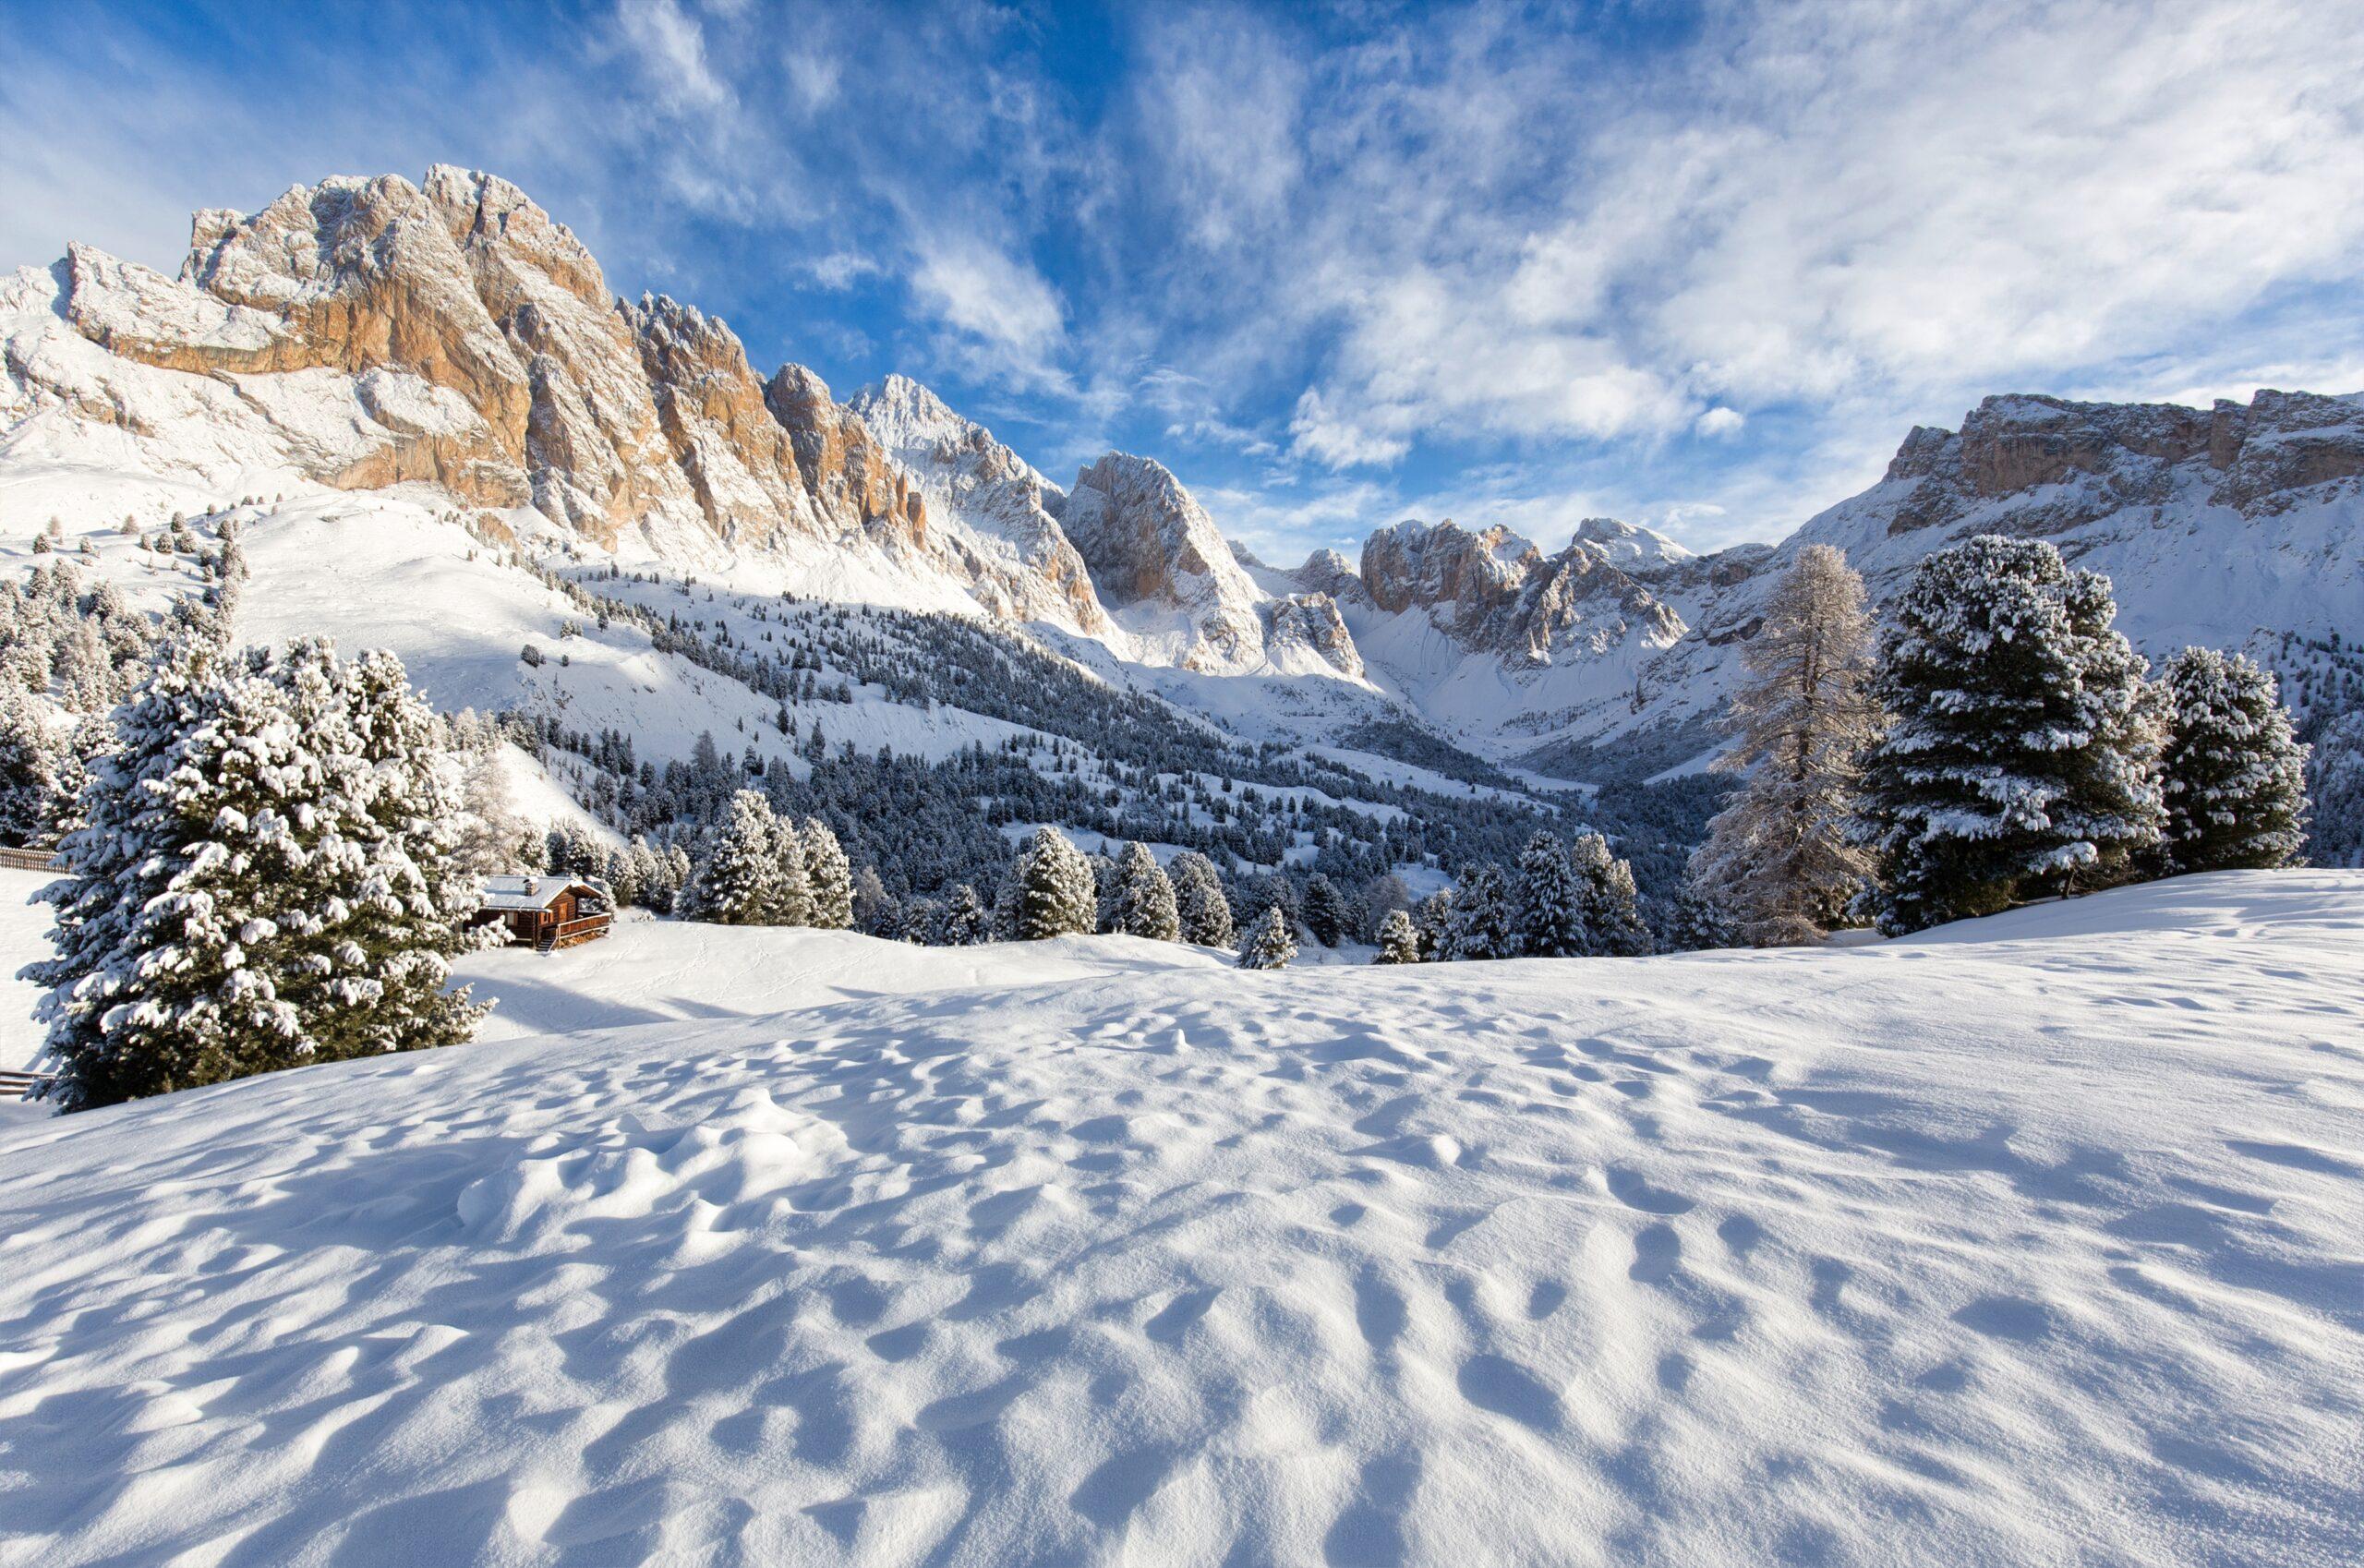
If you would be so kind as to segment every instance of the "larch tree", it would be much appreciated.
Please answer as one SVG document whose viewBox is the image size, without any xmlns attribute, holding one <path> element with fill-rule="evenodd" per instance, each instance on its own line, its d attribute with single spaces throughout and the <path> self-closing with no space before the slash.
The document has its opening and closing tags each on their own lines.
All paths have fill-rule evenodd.
<svg viewBox="0 0 2364 1568">
<path fill-rule="evenodd" d="M 1719 903 L 1741 937 L 1755 947 L 1808 943 L 1842 920 L 1873 872 L 1873 854 L 1851 835 L 1861 755 L 1884 729 L 1885 716 L 1871 690 L 1873 630 L 1862 580 L 1835 547 L 1809 544 L 1782 576 L 1767 601 L 1763 623 L 1742 653 L 1747 681 L 1734 696 L 1724 723 L 1735 742 L 1714 766 L 1746 776 L 1733 798 L 1710 823 L 1707 838 L 1695 853 L 1690 879 L 1701 897 Z"/>
<path fill-rule="evenodd" d="M 2307 838 L 2306 745 L 2298 742 L 2273 674 L 2240 654 L 2189 646 L 2170 658 L 2161 679 L 2167 725 L 2161 766 L 2167 818 L 2165 850 L 2170 865 L 2178 872 L 2279 867 L 2296 860 Z"/>
</svg>

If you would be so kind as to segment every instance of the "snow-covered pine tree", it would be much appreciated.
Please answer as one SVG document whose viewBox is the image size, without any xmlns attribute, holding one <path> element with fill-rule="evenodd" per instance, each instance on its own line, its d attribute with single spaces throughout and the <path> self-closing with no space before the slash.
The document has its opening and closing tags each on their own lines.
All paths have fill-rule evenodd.
<svg viewBox="0 0 2364 1568">
<path fill-rule="evenodd" d="M 42 1007 L 58 1074 L 48 1092 L 70 1110 L 325 1059 L 452 1043 L 467 1037 L 484 1010 L 444 986 L 474 896 L 469 877 L 450 852 L 454 803 L 436 746 L 440 730 L 389 655 L 341 665 L 325 641 L 232 659 L 206 642 L 168 648 L 148 684 L 117 712 L 115 748 L 98 756 L 79 806 L 86 820 L 60 846 L 67 874 L 42 895 L 56 907 L 55 957 L 27 972 L 50 990 Z"/>
<path fill-rule="evenodd" d="M 1096 914 L 1095 887 L 1089 860 L 1053 826 L 1038 827 L 1018 858 L 1015 935 L 1019 940 L 1040 940 L 1067 935 L 1088 935 L 1093 931 Z"/>
<path fill-rule="evenodd" d="M 1511 894 L 1499 866 L 1482 861 L 1465 868 L 1454 888 L 1450 919 L 1440 956 L 1451 961 L 1491 960 L 1519 957 L 1521 946 Z"/>
<path fill-rule="evenodd" d="M 295 644 L 265 663 L 264 669 L 285 691 L 300 726 L 317 683 L 320 689 L 320 723 L 327 733 L 351 736 L 352 751 L 327 749 L 319 731 L 306 729 L 307 740 L 329 763 L 329 801 L 344 806 L 341 854 L 316 852 L 312 864 L 329 888 L 308 958 L 316 985 L 282 983 L 281 993 L 296 1004 L 315 1043 L 315 1059 L 349 1059 L 468 1040 L 488 1007 L 472 1003 L 465 988 L 450 991 L 450 959 L 475 943 L 468 923 L 478 904 L 478 879 L 459 856 L 461 805 L 439 718 L 413 689 L 399 657 L 380 649 L 343 663 L 324 639 Z"/>
<path fill-rule="evenodd" d="M 1161 941 L 1179 941 L 1181 930 L 1175 887 L 1148 848 L 1138 841 L 1128 843 L 1115 865 L 1111 899 L 1112 928 L 1116 933 Z"/>
<path fill-rule="evenodd" d="M 818 929 L 849 930 L 853 926 L 853 876 L 850 862 L 834 831 L 819 818 L 805 817 L 801 833 L 809 889 L 809 923 Z"/>
<path fill-rule="evenodd" d="M 1324 947 L 1335 947 L 1349 934 L 1350 913 L 1346 899 L 1327 875 L 1317 872 L 1308 878 L 1301 914 L 1307 930 L 1313 940 Z"/>
<path fill-rule="evenodd" d="M 732 795 L 727 818 L 713 829 L 694 883 L 693 916 L 703 922 L 729 925 L 767 924 L 778 901 L 777 886 L 779 863 L 775 842 L 779 826 L 767 799 L 760 791 L 742 790 Z"/>
<path fill-rule="evenodd" d="M 1186 850 L 1174 856 L 1168 872 L 1175 889 L 1182 940 L 1202 947 L 1228 947 L 1236 937 L 1232 911 L 1215 866 L 1203 854 Z"/>
<path fill-rule="evenodd" d="M 863 865 L 853 876 L 850 904 L 852 924 L 850 928 L 867 935 L 892 938 L 899 933 L 901 923 L 901 901 L 886 886 L 874 866 Z"/>
<path fill-rule="evenodd" d="M 1240 941 L 1237 964 L 1243 970 L 1278 970 L 1287 967 L 1297 955 L 1297 947 L 1285 913 L 1277 904 L 1268 907 Z"/>
<path fill-rule="evenodd" d="M 1585 888 L 1571 859 L 1567 843 L 1551 834 L 1539 832 L 1531 837 L 1518 858 L 1513 889 L 1516 922 L 1526 955 L 1541 957 L 1580 956 L 1588 950 L 1584 915 Z"/>
<path fill-rule="evenodd" d="M 1684 952 L 1727 948 L 1741 945 L 1738 932 L 1718 899 L 1703 892 L 1687 879 L 1665 912 L 1665 923 L 1657 934 L 1658 949 L 1668 952 Z"/>
<path fill-rule="evenodd" d="M 548 870 L 561 875 L 586 877 L 598 876 L 605 866 L 606 852 L 597 837 L 586 824 L 574 818 L 552 826 L 549 833 Z"/>
<path fill-rule="evenodd" d="M 1402 909 L 1393 909 L 1388 911 L 1378 931 L 1378 952 L 1373 960 L 1374 964 L 1390 965 L 1415 964 L 1422 961 L 1420 938 L 1408 911 Z"/>
<path fill-rule="evenodd" d="M 2166 854 L 2176 872 L 2279 867 L 2300 853 L 2307 829 L 2306 770 L 2309 749 L 2296 739 L 2289 715 L 2280 703 L 2275 677 L 2242 655 L 2188 646 L 2169 659 L 2161 681 L 2168 724 L 2161 762 L 2167 818 Z"/>
<path fill-rule="evenodd" d="M 947 899 L 943 925 L 943 939 L 947 946 L 963 947 L 983 945 L 992 940 L 992 915 L 975 887 L 966 882 L 955 886 Z"/>
<path fill-rule="evenodd" d="M 1450 887 L 1439 889 L 1421 900 L 1413 911 L 1413 921 L 1419 939 L 1421 961 L 1437 961 L 1445 959 L 1453 916 L 1453 892 Z"/>
<path fill-rule="evenodd" d="M 1597 832 L 1579 836 L 1569 847 L 1570 862 L 1582 884 L 1582 911 L 1586 953 L 1596 956 L 1646 956 L 1654 947 L 1648 927 L 1641 917 L 1637 889 L 1630 862 L 1611 856 L 1606 839 Z"/>
<path fill-rule="evenodd" d="M 804 835 L 792 819 L 776 816 L 772 845 L 777 872 L 765 923 L 780 926 L 805 926 L 813 924 L 814 899 Z"/>
<path fill-rule="evenodd" d="M 2157 728 L 2142 681 L 2143 663 L 2115 630 L 2108 581 L 2094 573 L 2067 569 L 2055 547 L 2039 540 L 1984 535 L 1924 558 L 1885 629 L 1874 694 L 1895 722 L 1863 757 L 1856 835 L 1876 858 L 1880 884 L 1863 901 L 1885 933 L 1899 934 L 1997 911 L 2030 894 L 2105 883 L 2124 875 L 2132 857 L 2158 844 L 2165 819 L 2155 771 Z"/>
<path fill-rule="evenodd" d="M 1701 896 L 1722 903 L 1738 931 L 1754 946 L 1807 943 L 1841 920 L 1873 871 L 1872 856 L 1852 836 L 1859 757 L 1885 726 L 1885 716 L 1872 694 L 1872 626 L 1862 581 L 1834 547 L 1810 544 L 1802 549 L 1767 600 L 1763 622 L 1742 652 L 1747 681 L 1733 697 L 1724 726 L 1735 742 L 1716 763 L 1717 769 L 1746 774 L 1739 791 L 1709 825 L 1708 838 L 1695 853 L 1690 880 Z"/>
<path fill-rule="evenodd" d="M 0 685 L 0 845 L 27 846 L 48 844 L 60 809 L 57 749 L 33 701 L 20 687 Z"/>
</svg>

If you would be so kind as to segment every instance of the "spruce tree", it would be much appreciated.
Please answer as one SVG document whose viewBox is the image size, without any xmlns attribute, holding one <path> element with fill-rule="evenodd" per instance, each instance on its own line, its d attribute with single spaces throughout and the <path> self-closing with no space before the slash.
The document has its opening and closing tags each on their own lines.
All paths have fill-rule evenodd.
<svg viewBox="0 0 2364 1568">
<path fill-rule="evenodd" d="M 1729 948 L 1740 944 L 1739 933 L 1719 898 L 1685 881 L 1667 912 L 1663 928 L 1658 933 L 1659 948 L 1670 953 Z"/>
<path fill-rule="evenodd" d="M 832 828 L 817 818 L 806 817 L 801 834 L 809 890 L 808 923 L 817 929 L 849 930 L 853 925 L 853 876 L 850 862 Z"/>
<path fill-rule="evenodd" d="M 1654 944 L 1640 913 L 1637 889 L 1630 863 L 1610 854 L 1606 839 L 1598 833 L 1581 835 L 1569 846 L 1570 862 L 1582 885 L 1582 913 L 1586 954 L 1597 956 L 1627 957 L 1648 955 Z"/>
<path fill-rule="evenodd" d="M 1401 908 L 1389 911 L 1378 932 L 1378 952 L 1373 960 L 1374 964 L 1390 965 L 1415 964 L 1422 961 L 1420 937 L 1408 912 Z"/>
<path fill-rule="evenodd" d="M 766 925 L 778 905 L 778 857 L 775 842 L 779 826 L 766 798 L 757 790 L 741 790 L 732 796 L 727 818 L 712 831 L 695 879 L 693 902 L 694 917 L 706 923 L 729 925 Z"/>
<path fill-rule="evenodd" d="M 1014 934 L 1018 939 L 1032 941 L 1069 935 L 1088 935 L 1093 930 L 1097 910 L 1092 873 L 1086 857 L 1053 826 L 1039 827 L 1018 857 Z"/>
<path fill-rule="evenodd" d="M 1175 887 L 1148 848 L 1140 842 L 1129 842 L 1118 859 L 1113 875 L 1111 915 L 1113 930 L 1119 934 L 1168 942 L 1180 940 L 1180 925 Z"/>
<path fill-rule="evenodd" d="M 1803 547 L 1769 597 L 1762 623 L 1743 652 L 1747 681 L 1735 695 L 1724 722 L 1735 743 L 1715 763 L 1718 770 L 1745 773 L 1742 788 L 1709 825 L 1708 838 L 1695 854 L 1692 879 L 1701 895 L 1720 901 L 1751 945 L 1768 946 L 1807 943 L 1841 920 L 1872 873 L 1872 857 L 1851 834 L 1860 754 L 1878 736 L 1886 718 L 1871 692 L 1871 627 L 1862 580 L 1832 546 Z"/>
<path fill-rule="evenodd" d="M 1518 957 L 1521 945 L 1510 893 L 1501 870 L 1490 862 L 1479 862 L 1465 869 L 1456 885 L 1441 957 L 1452 961 L 1493 960 Z"/>
<path fill-rule="evenodd" d="M 1213 863 L 1197 851 L 1184 850 L 1174 857 L 1168 873 L 1175 888 L 1182 940 L 1196 945 L 1227 948 L 1234 941 L 1235 930 L 1232 910 Z"/>
<path fill-rule="evenodd" d="M 1585 890 L 1564 841 L 1550 834 L 1539 832 L 1532 836 L 1518 858 L 1514 892 L 1516 907 L 1515 920 L 1526 954 L 1540 957 L 1579 956 L 1588 950 L 1584 913 Z"/>
<path fill-rule="evenodd" d="M 2161 681 L 2167 725 L 2161 766 L 2167 818 L 2165 851 L 2174 871 L 2186 872 L 2277 867 L 2290 863 L 2304 846 L 2307 823 L 2306 767 L 2309 749 L 2296 740 L 2289 716 L 2279 701 L 2275 677 L 2241 654 L 2189 646 L 2169 659 Z"/>
<path fill-rule="evenodd" d="M 1313 940 L 1324 947 L 1335 947 L 1349 931 L 1350 913 L 1345 898 L 1327 875 L 1316 872 L 1307 882 L 1302 911 L 1305 927 Z"/>
<path fill-rule="evenodd" d="M 1278 905 L 1269 906 L 1241 941 L 1238 951 L 1238 967 L 1245 970 L 1278 970 L 1287 967 L 1297 955 L 1297 948 L 1286 916 Z"/>
<path fill-rule="evenodd" d="M 1889 935 L 1998 911 L 2025 897 L 2105 884 L 2125 875 L 2135 856 L 2158 844 L 2165 819 L 2156 775 L 2156 722 L 2141 680 L 2143 663 L 2110 624 L 2115 612 L 2106 578 L 2066 567 L 2055 547 L 2039 540 L 1982 536 L 1924 559 L 1884 633 L 1874 694 L 1895 722 L 1864 756 L 1856 835 L 1877 860 L 1880 885 L 1863 901 Z"/>
</svg>

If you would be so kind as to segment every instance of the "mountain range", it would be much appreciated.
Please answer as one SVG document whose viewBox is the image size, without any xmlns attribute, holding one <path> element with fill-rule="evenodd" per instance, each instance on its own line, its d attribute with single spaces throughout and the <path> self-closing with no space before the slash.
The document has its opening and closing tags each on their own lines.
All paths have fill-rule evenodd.
<svg viewBox="0 0 2364 1568">
<path fill-rule="evenodd" d="M 916 381 L 897 375 L 843 399 L 800 364 L 760 373 L 725 321 L 658 295 L 620 300 L 577 237 L 505 180 L 440 165 L 424 178 L 338 178 L 291 190 L 257 213 L 199 211 L 176 278 L 76 245 L 58 261 L 0 277 L 0 540 L 22 548 L 54 518 L 75 532 L 145 525 L 235 496 L 269 496 L 251 550 L 288 573 L 252 595 L 253 630 L 341 629 L 446 670 L 444 697 L 490 706 L 589 699 L 501 658 L 547 609 L 487 586 L 496 553 L 828 600 L 973 616 L 1254 739 L 1351 749 L 1377 726 L 1546 780 L 1632 780 L 1701 766 L 1769 585 L 1802 544 L 1839 545 L 1882 598 L 1932 549 L 1978 531 L 2039 535 L 2117 582 L 2125 629 L 2155 657 L 2188 641 L 2247 647 L 2297 669 L 2364 633 L 2364 400 L 2274 390 L 2208 408 L 1991 396 L 1951 429 L 1912 428 L 1878 484 L 1820 513 L 1785 541 L 1695 555 L 1651 529 L 1596 517 L 1554 550 L 1494 524 L 1379 518 L 1359 551 L 1274 567 L 1236 544 L 1176 475 L 1152 457 L 1109 452 L 1062 486 Z"/>
</svg>

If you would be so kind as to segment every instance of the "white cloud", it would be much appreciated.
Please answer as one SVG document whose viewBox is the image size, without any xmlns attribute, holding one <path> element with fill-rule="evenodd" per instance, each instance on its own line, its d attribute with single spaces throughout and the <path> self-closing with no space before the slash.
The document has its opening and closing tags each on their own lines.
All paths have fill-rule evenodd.
<svg viewBox="0 0 2364 1568">
<path fill-rule="evenodd" d="M 1338 470 L 1352 466 L 1384 466 L 1397 462 L 1409 451 L 1409 440 L 1369 428 L 1354 420 L 1334 416 L 1326 406 L 1320 390 L 1308 388 L 1299 398 L 1291 421 L 1292 454 Z M 1388 418 L 1401 418 L 1393 411 L 1382 411 Z"/>
<path fill-rule="evenodd" d="M 673 0 L 621 0 L 616 16 L 622 41 L 659 92 L 675 104 L 708 110 L 726 102 L 731 96 L 708 66 L 702 26 L 697 19 L 683 13 Z"/>
<path fill-rule="evenodd" d="M 1745 416 L 1729 406 L 1718 405 L 1707 409 L 1695 419 L 1693 428 L 1701 435 L 1713 438 L 1728 437 L 1737 433 L 1746 424 Z"/>
<path fill-rule="evenodd" d="M 1041 374 L 1064 337 L 1064 315 L 1057 294 L 1030 265 L 1015 260 L 990 244 L 971 236 L 924 241 L 911 280 L 916 297 L 929 312 L 951 327 L 1010 355 L 1012 369 L 1026 374 Z"/>
<path fill-rule="evenodd" d="M 802 262 L 800 268 L 822 288 L 833 291 L 844 291 L 863 278 L 880 273 L 884 270 L 877 261 L 867 256 L 849 251 L 837 251 Z"/>
</svg>

